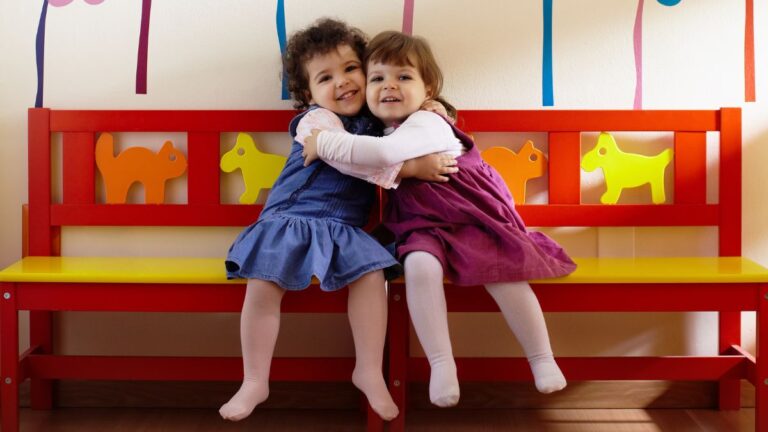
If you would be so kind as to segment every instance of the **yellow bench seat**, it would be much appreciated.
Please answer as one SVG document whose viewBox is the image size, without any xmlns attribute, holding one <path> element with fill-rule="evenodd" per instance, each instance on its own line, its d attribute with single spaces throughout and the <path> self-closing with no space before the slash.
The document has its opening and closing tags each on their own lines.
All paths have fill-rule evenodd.
<svg viewBox="0 0 768 432">
<path fill-rule="evenodd" d="M 226 279 L 223 258 L 98 257 L 27 257 L 0 271 L 0 282 L 61 282 L 84 283 L 181 283 L 207 284 L 240 283 L 244 281 Z M 538 283 L 574 284 L 579 283 L 753 283 L 768 282 L 768 269 L 747 258 L 739 257 L 712 257 L 646 258 L 576 258 L 578 268 L 574 273 L 564 278 L 532 281 Z"/>
</svg>

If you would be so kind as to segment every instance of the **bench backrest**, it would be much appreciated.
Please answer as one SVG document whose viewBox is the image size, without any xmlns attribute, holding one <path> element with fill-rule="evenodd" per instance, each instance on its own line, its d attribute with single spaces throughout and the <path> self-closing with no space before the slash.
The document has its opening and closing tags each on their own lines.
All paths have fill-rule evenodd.
<svg viewBox="0 0 768 432">
<path fill-rule="evenodd" d="M 739 108 L 724 108 L 719 110 L 659 110 L 655 111 L 597 110 L 461 111 L 458 125 L 469 132 L 547 132 L 549 140 L 548 162 L 549 166 L 548 204 L 533 204 L 517 206 L 529 226 L 717 226 L 720 257 L 741 255 L 741 112 Z M 29 110 L 29 255 L 57 255 L 61 226 L 126 225 L 131 226 L 246 226 L 257 218 L 262 205 L 221 204 L 219 180 L 220 134 L 228 132 L 284 132 L 295 112 L 290 110 L 234 111 L 87 111 L 34 108 Z M 580 186 L 581 132 L 662 131 L 674 133 L 674 202 L 663 204 L 614 205 L 582 204 Z M 187 204 L 100 204 L 95 202 L 95 141 L 99 132 L 185 132 L 187 136 Z M 719 195 L 717 203 L 706 203 L 706 132 L 720 132 Z M 63 135 L 62 203 L 52 203 L 51 152 L 53 132 Z"/>
</svg>

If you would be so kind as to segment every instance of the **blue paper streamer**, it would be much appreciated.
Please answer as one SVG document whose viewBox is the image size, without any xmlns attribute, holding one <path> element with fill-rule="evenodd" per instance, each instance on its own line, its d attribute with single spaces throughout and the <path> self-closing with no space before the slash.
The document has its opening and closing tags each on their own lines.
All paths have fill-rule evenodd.
<svg viewBox="0 0 768 432">
<path fill-rule="evenodd" d="M 46 21 L 48 4 L 48 0 L 43 0 L 43 4 L 36 37 L 36 55 L 37 77 L 37 91 L 35 103 L 35 107 L 39 108 L 43 106 L 43 89 L 44 67 L 44 56 L 45 34 Z"/>
<path fill-rule="evenodd" d="M 543 0 L 544 23 L 543 44 L 542 86 L 542 92 L 543 106 L 554 106 L 553 83 L 552 56 L 552 18 L 553 0 Z"/>
<path fill-rule="evenodd" d="M 284 0 L 278 0 L 277 5 L 276 22 L 277 34 L 280 47 L 281 56 L 285 54 L 286 44 L 286 26 L 285 21 Z M 286 73 L 283 70 L 282 83 L 282 100 L 290 100 L 290 94 L 288 90 Z"/>
</svg>

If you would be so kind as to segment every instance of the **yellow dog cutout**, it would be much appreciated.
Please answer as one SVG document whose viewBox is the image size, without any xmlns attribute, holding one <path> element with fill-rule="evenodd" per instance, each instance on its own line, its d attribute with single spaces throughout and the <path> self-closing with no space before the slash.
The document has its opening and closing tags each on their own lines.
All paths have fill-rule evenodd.
<svg viewBox="0 0 768 432">
<path fill-rule="evenodd" d="M 245 186 L 245 191 L 239 198 L 240 204 L 250 204 L 255 203 L 261 190 L 271 188 L 285 165 L 286 157 L 265 153 L 258 150 L 252 137 L 245 133 L 239 133 L 234 147 L 220 158 L 220 168 L 225 172 L 232 172 L 237 169 L 241 170 Z"/>
<path fill-rule="evenodd" d="M 666 168 L 672 159 L 672 149 L 667 149 L 655 156 L 647 156 L 622 152 L 618 147 L 612 135 L 603 131 L 598 138 L 597 145 L 584 156 L 581 163 L 581 168 L 588 172 L 601 168 L 604 174 L 607 190 L 601 197 L 600 201 L 604 204 L 616 204 L 623 189 L 637 187 L 650 182 L 653 204 L 661 204 L 665 202 L 664 176 Z"/>
</svg>

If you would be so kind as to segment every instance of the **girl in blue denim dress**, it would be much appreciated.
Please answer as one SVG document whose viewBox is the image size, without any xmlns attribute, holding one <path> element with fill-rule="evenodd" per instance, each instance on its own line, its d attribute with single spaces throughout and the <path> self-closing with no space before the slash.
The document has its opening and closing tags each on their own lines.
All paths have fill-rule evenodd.
<svg viewBox="0 0 768 432">
<path fill-rule="evenodd" d="M 305 168 L 302 155 L 303 145 L 295 140 L 297 129 L 313 127 L 307 125 L 328 124 L 329 118 L 338 123 L 337 127 L 355 134 L 382 135 L 380 123 L 368 113 L 359 113 L 365 104 L 365 78 L 360 59 L 365 48 L 366 40 L 362 32 L 341 22 L 325 19 L 291 36 L 286 50 L 284 65 L 296 107 L 308 110 L 291 120 L 290 132 L 294 140 L 286 165 L 273 187 L 259 219 L 240 234 L 230 248 L 226 262 L 227 277 L 249 279 L 241 316 L 241 340 L 244 370 L 243 382 L 239 390 L 219 411 L 223 418 L 236 421 L 246 417 L 269 396 L 268 381 L 271 361 L 279 328 L 281 299 L 286 290 L 302 290 L 309 286 L 313 275 L 319 279 L 322 291 L 333 291 L 349 285 L 348 312 L 356 353 L 356 363 L 351 380 L 366 396 L 373 410 L 386 421 L 396 417 L 398 410 L 389 393 L 382 372 L 387 310 L 384 269 L 398 265 L 393 256 L 362 229 L 367 221 L 375 194 L 373 182 L 389 188 L 405 171 L 402 163 L 382 168 L 358 167 L 350 164 L 317 162 Z M 446 173 L 443 161 L 432 160 L 433 171 Z M 418 178 L 433 177 L 424 173 L 423 163 Z M 363 178 L 368 182 L 342 174 L 340 171 Z"/>
</svg>

